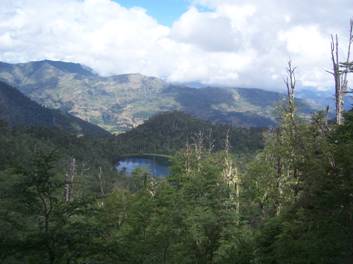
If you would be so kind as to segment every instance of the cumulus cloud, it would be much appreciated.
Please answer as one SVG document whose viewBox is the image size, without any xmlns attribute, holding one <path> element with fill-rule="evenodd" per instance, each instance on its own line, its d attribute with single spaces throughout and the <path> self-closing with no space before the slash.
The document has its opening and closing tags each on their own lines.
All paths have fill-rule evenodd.
<svg viewBox="0 0 353 264">
<path fill-rule="evenodd" d="M 88 65 L 103 75 L 137 72 L 160 77 L 175 82 L 185 82 L 196 81 L 214 85 L 227 85 L 278 89 L 282 84 L 282 78 L 287 59 L 292 58 L 298 67 L 298 77 L 300 86 L 312 86 L 323 89 L 330 87 L 332 83 L 331 78 L 324 70 L 330 68 L 329 53 L 330 33 L 337 32 L 343 37 L 347 31 L 349 16 L 353 14 L 353 8 L 349 0 L 293 0 L 196 0 L 192 2 L 189 9 L 170 27 L 161 25 L 142 8 L 126 8 L 110 0 L 2 0 L 2 7 L 0 11 L 0 60 L 11 62 L 23 62 L 32 60 L 49 59 L 72 61 Z"/>
<path fill-rule="evenodd" d="M 240 32 L 233 30 L 230 19 L 228 17 L 222 16 L 214 12 L 200 12 L 195 8 L 190 8 L 187 12 L 183 14 L 179 20 L 174 23 L 171 32 L 171 37 L 175 40 L 193 44 L 207 51 L 217 51 L 230 52 L 238 50 L 241 46 Z"/>
</svg>

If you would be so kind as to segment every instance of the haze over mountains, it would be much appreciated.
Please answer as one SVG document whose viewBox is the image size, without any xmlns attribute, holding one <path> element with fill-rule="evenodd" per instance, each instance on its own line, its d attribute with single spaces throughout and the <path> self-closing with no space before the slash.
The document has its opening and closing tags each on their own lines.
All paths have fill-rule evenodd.
<svg viewBox="0 0 353 264">
<path fill-rule="evenodd" d="M 170 84 L 158 78 L 144 76 L 140 74 L 128 74 L 105 77 L 100 76 L 87 67 L 74 63 L 45 60 L 41 61 L 16 64 L 0 63 L 0 79 L 19 89 L 23 93 L 38 103 L 47 107 L 61 110 L 87 121 L 100 126 L 113 133 L 120 133 L 135 127 L 154 115 L 161 112 L 179 110 L 209 121 L 219 123 L 226 123 L 243 127 L 268 127 L 276 125 L 273 115 L 275 106 L 284 98 L 284 94 L 257 89 L 252 89 L 221 87 L 204 87 L 200 89 L 190 88 L 186 86 Z M 310 105 L 299 99 L 298 104 L 301 112 L 307 114 L 318 108 L 315 104 Z"/>
</svg>

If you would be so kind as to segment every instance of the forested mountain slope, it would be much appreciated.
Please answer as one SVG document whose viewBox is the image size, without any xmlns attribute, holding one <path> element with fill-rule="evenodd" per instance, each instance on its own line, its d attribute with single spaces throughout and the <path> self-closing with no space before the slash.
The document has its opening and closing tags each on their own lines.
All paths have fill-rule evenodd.
<svg viewBox="0 0 353 264">
<path fill-rule="evenodd" d="M 152 117 L 143 124 L 125 133 L 119 135 L 115 137 L 115 141 L 116 149 L 121 153 L 148 153 L 173 154 L 177 151 L 185 148 L 186 144 L 191 144 L 201 138 L 205 144 L 212 148 L 213 151 L 218 151 L 224 149 L 225 145 L 225 141 L 228 133 L 232 152 L 240 154 L 249 153 L 253 153 L 263 147 L 264 142 L 263 135 L 264 129 L 254 128 L 235 128 L 228 125 L 216 125 L 191 116 L 182 112 L 165 112 Z"/>
<path fill-rule="evenodd" d="M 88 68 L 79 64 L 46 60 L 41 61 L 17 64 L 0 63 L 0 79 L 16 87 L 33 100 L 50 108 L 60 109 L 80 118 L 100 126 L 112 132 L 120 133 L 135 127 L 154 115 L 166 111 L 183 111 L 208 121 L 220 123 L 225 123 L 245 127 L 270 127 L 275 125 L 274 112 L 275 106 L 284 99 L 284 95 L 280 93 L 254 89 L 218 87 L 206 87 L 197 89 L 179 85 L 174 85 L 157 78 L 144 76 L 140 74 L 128 74 L 106 77 L 99 76 Z M 300 100 L 299 107 L 300 111 L 305 114 L 312 112 L 312 107 Z"/>
<path fill-rule="evenodd" d="M 233 264 L 266 263 L 329 264 L 335 263 L 350 264 L 353 259 L 353 236 L 352 203 L 353 181 L 352 173 L 353 155 L 353 114 L 347 113 L 344 125 L 327 127 L 327 120 L 321 115 L 313 116 L 311 124 L 283 119 L 279 128 L 268 136 L 264 149 L 246 163 L 226 150 L 220 151 L 209 151 L 208 145 L 194 140 L 190 149 L 177 152 L 172 159 L 172 174 L 165 178 L 157 179 L 142 170 L 136 171 L 127 179 L 105 166 L 109 148 L 88 138 L 42 131 L 23 131 L 0 126 L 0 261 L 5 264 L 36 263 L 118 263 Z M 65 190 L 71 190 L 70 199 L 66 199 Z"/>
<path fill-rule="evenodd" d="M 59 129 L 75 135 L 105 136 L 109 136 L 109 132 L 95 125 L 89 123 L 62 111 L 49 109 L 42 106 L 28 98 L 16 89 L 3 82 L 0 82 L 0 120 L 4 121 L 11 126 L 32 127 L 49 127 Z"/>
</svg>

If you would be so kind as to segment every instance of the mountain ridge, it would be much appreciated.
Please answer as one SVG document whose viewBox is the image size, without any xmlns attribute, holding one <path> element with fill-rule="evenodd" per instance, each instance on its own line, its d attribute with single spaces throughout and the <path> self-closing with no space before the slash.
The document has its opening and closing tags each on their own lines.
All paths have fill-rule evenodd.
<svg viewBox="0 0 353 264">
<path fill-rule="evenodd" d="M 177 151 L 185 147 L 187 143 L 193 144 L 201 133 L 202 139 L 206 145 L 212 145 L 214 151 L 219 151 L 224 149 L 225 140 L 228 133 L 231 151 L 238 154 L 253 153 L 263 148 L 264 142 L 263 135 L 264 129 L 254 128 L 236 128 L 228 125 L 212 124 L 208 122 L 191 116 L 183 112 L 174 111 L 160 113 L 152 117 L 142 124 L 131 130 L 116 136 L 114 140 L 115 148 L 119 153 L 132 154 L 141 154 L 148 153 L 169 154 L 173 155 Z"/>
<path fill-rule="evenodd" d="M 86 135 L 91 136 L 100 136 L 104 137 L 109 136 L 110 133 L 99 127 L 63 112 L 59 110 L 52 109 L 48 109 L 42 106 L 28 98 L 15 88 L 5 83 L 0 81 L 0 119 L 12 127 L 48 127 L 65 130 L 65 131 L 78 136 Z"/>
<path fill-rule="evenodd" d="M 0 64 L 0 78 L 18 89 L 33 100 L 49 108 L 60 109 L 89 122 L 96 124 L 113 133 L 121 133 L 139 125 L 149 118 L 158 113 L 168 111 L 183 111 L 196 117 L 215 123 L 225 123 L 245 127 L 275 127 L 275 120 L 273 114 L 276 105 L 285 99 L 285 94 L 266 90 L 231 87 L 205 87 L 197 89 L 168 83 L 156 77 L 145 76 L 140 73 L 116 75 L 106 77 L 98 75 L 91 71 L 85 70 L 85 66 L 79 64 L 45 60 L 45 61 L 16 64 Z M 301 100 L 301 111 L 305 114 L 315 111 Z"/>
</svg>

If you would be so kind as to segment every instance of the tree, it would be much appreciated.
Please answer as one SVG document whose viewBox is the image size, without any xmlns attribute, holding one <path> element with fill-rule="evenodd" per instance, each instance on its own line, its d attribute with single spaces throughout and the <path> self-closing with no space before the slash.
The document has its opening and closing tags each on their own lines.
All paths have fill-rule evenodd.
<svg viewBox="0 0 353 264">
<path fill-rule="evenodd" d="M 12 263 L 16 260 L 20 260 L 25 263 L 70 263 L 73 259 L 77 260 L 90 254 L 87 249 L 95 233 L 94 227 L 89 224 L 90 213 L 92 206 L 89 199 L 84 200 L 78 199 L 74 201 L 66 201 L 62 194 L 64 187 L 64 183 L 62 175 L 58 174 L 54 166 L 56 159 L 54 152 L 46 153 L 34 153 L 33 160 L 24 166 L 20 165 L 10 170 L 1 173 L 1 180 L 6 182 L 7 184 L 1 186 L 1 211 L 5 217 L 0 220 L 10 230 L 12 230 L 12 234 L 8 234 L 6 240 L 6 247 L 3 253 L 4 263 Z M 10 181 L 5 179 L 9 177 L 13 179 Z"/>
<path fill-rule="evenodd" d="M 351 48 L 353 41 L 353 20 L 350 21 L 350 28 L 349 33 L 347 53 L 345 61 L 340 61 L 339 50 L 339 42 L 337 33 L 335 36 L 331 35 L 331 57 L 333 70 L 330 72 L 333 75 L 335 83 L 335 90 L 336 112 L 336 121 L 337 125 L 343 124 L 344 99 L 345 94 L 347 93 L 348 85 L 348 73 L 352 71 L 352 63 L 350 60 L 351 52 Z"/>
</svg>

